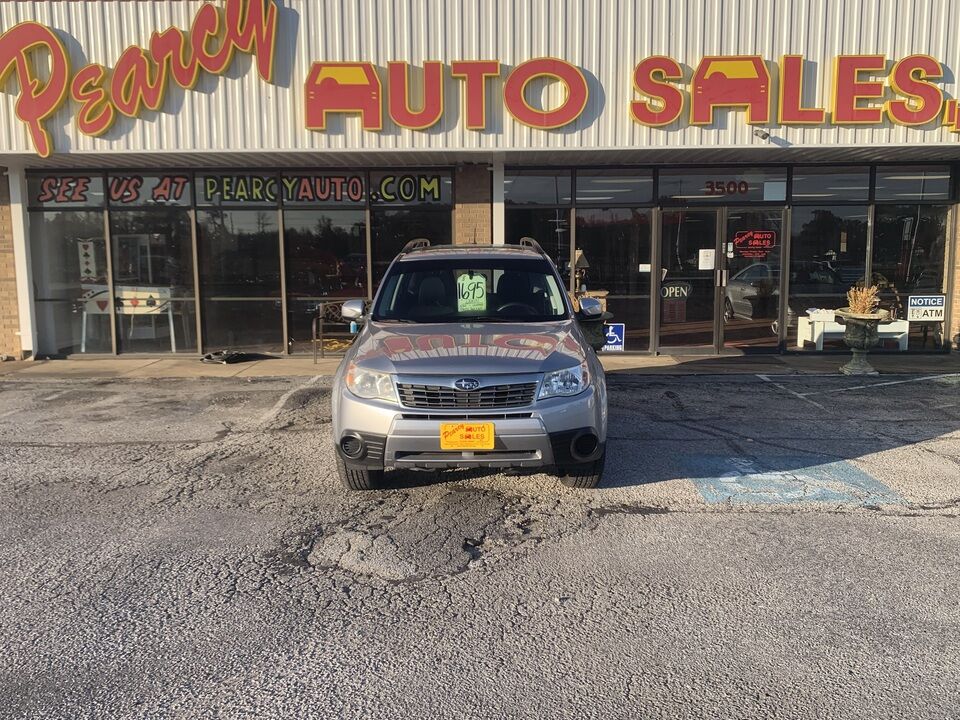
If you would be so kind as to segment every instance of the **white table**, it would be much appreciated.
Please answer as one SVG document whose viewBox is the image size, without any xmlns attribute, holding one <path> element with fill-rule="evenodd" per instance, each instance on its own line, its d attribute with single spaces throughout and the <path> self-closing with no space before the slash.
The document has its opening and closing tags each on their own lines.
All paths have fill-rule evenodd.
<svg viewBox="0 0 960 720">
<path fill-rule="evenodd" d="M 817 351 L 822 351 L 825 338 L 842 338 L 846 327 L 833 319 L 811 318 L 807 316 L 798 316 L 797 348 L 803 348 L 806 342 L 815 343 Z M 900 351 L 906 351 L 908 346 L 909 332 L 909 323 L 903 319 L 886 323 L 881 323 L 878 327 L 878 335 L 880 339 L 892 339 L 897 340 Z"/>
</svg>

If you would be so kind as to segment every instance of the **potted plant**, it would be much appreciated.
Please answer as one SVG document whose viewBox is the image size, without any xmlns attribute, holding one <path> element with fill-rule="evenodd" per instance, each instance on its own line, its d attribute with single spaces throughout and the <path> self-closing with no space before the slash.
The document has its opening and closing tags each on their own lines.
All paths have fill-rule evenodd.
<svg viewBox="0 0 960 720">
<path fill-rule="evenodd" d="M 853 286 L 847 292 L 848 306 L 837 310 L 838 321 L 845 325 L 844 341 L 851 350 L 853 356 L 850 362 L 840 368 L 841 373 L 849 375 L 877 375 L 877 370 L 866 361 L 866 356 L 870 349 L 878 343 L 878 326 L 880 322 L 889 319 L 888 311 L 879 309 L 878 286 L 863 287 Z"/>
</svg>

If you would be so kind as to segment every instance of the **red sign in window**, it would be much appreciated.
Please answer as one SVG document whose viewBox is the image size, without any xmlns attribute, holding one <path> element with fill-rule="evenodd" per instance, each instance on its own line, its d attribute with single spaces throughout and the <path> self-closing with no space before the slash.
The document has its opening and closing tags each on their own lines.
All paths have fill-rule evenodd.
<svg viewBox="0 0 960 720">
<path fill-rule="evenodd" d="M 734 236 L 734 250 L 740 256 L 746 258 L 765 258 L 776 245 L 776 232 L 767 230 L 748 230 L 736 232 Z"/>
</svg>

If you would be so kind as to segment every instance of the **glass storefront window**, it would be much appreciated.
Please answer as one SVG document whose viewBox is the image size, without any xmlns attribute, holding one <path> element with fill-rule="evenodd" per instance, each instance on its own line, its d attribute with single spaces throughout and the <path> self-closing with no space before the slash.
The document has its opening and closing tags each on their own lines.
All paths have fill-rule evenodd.
<svg viewBox="0 0 960 720">
<path fill-rule="evenodd" d="M 518 244 L 521 238 L 529 237 L 537 241 L 555 264 L 565 280 L 569 280 L 570 248 L 570 208 L 545 209 L 531 209 L 508 209 L 505 214 L 505 241 L 510 244 Z"/>
<path fill-rule="evenodd" d="M 782 168 L 714 168 L 689 170 L 661 170 L 659 176 L 659 196 L 662 203 L 672 205 L 701 204 L 737 204 L 747 202 L 786 202 L 787 172 Z"/>
<path fill-rule="evenodd" d="M 38 355 L 65 355 L 73 353 L 112 353 L 108 279 L 103 214 L 99 211 L 38 211 L 30 213 L 30 244 L 36 318 L 38 330 Z"/>
<path fill-rule="evenodd" d="M 945 293 L 945 262 L 949 206 L 911 205 L 877 206 L 875 213 L 875 229 L 873 245 L 872 272 L 874 283 L 880 287 L 881 306 L 889 309 L 896 318 L 907 318 L 908 300 L 909 295 L 936 295 Z M 909 328 L 908 349 L 943 349 L 943 323 L 911 322 Z"/>
<path fill-rule="evenodd" d="M 795 204 L 822 204 L 834 202 L 866 202 L 869 196 L 870 182 L 869 168 L 825 167 L 797 167 L 793 169 L 792 188 L 792 199 Z"/>
<path fill-rule="evenodd" d="M 287 281 L 288 343 L 292 351 L 310 351 L 311 323 L 316 314 L 318 303 L 326 299 L 367 298 L 367 267 L 365 213 L 362 209 L 348 210 L 286 209 L 284 213 L 284 233 Z"/>
<path fill-rule="evenodd" d="M 875 200 L 880 201 L 890 201 L 903 203 L 914 201 L 947 201 L 950 195 L 950 169 L 946 166 L 898 166 L 894 167 L 878 167 L 876 174 Z"/>
<path fill-rule="evenodd" d="M 593 169 L 589 170 L 578 170 L 576 178 L 576 204 L 645 204 L 653 201 L 653 171 L 646 171 L 615 169 Z"/>
<path fill-rule="evenodd" d="M 376 208 L 371 211 L 371 247 L 374 288 L 378 285 L 390 263 L 409 241 L 420 238 L 428 239 L 433 244 L 450 244 L 452 240 L 452 215 L 450 209 L 420 209 L 416 208 L 395 209 Z"/>
<path fill-rule="evenodd" d="M 283 350 L 282 321 L 280 290 L 279 236 L 276 210 L 205 210 L 197 212 L 197 224 L 202 325 L 205 351 L 226 349 L 252 349 L 277 352 Z"/>
<path fill-rule="evenodd" d="M 277 176 L 261 174 L 240 174 L 208 173 L 196 175 L 196 200 L 198 206 L 276 206 L 279 200 L 280 186 Z"/>
<path fill-rule="evenodd" d="M 397 170 L 370 173 L 370 204 L 383 205 L 452 205 L 452 175 L 446 172 L 411 170 Z"/>
<path fill-rule="evenodd" d="M 809 317 L 808 310 L 817 309 L 834 310 L 847 305 L 846 293 L 851 286 L 863 283 L 865 278 L 868 217 L 868 206 L 798 207 L 792 210 L 791 254 L 789 268 L 788 347 L 813 349 L 808 334 L 798 342 L 798 318 Z M 824 341 L 824 347 L 845 348 L 842 338 L 830 338 Z"/>
<path fill-rule="evenodd" d="M 122 174 L 109 174 L 107 182 L 107 186 L 110 202 L 113 207 L 138 206 L 146 205 L 157 206 L 189 206 L 193 203 L 192 187 L 190 176 L 184 173 L 177 173 L 158 175 L 150 175 L 139 173 L 126 173 Z"/>
<path fill-rule="evenodd" d="M 571 186 L 571 172 L 550 173 L 545 171 L 510 171 L 504 179 L 504 200 L 507 205 L 569 205 L 572 199 Z"/>
<path fill-rule="evenodd" d="M 138 210 L 115 210 L 110 213 L 115 308 L 118 352 L 188 352 L 197 350 L 192 244 L 189 212 L 179 208 L 150 208 Z"/>
<path fill-rule="evenodd" d="M 438 245 L 453 241 L 453 174 L 449 168 L 411 168 L 374 170 L 204 171 L 154 170 L 147 171 L 31 171 L 27 178 L 31 249 L 40 354 L 197 351 L 200 336 L 207 351 L 230 348 L 267 350 L 306 349 L 316 305 L 327 298 L 365 297 L 374 294 L 385 269 L 408 241 L 423 237 Z M 696 288 L 696 301 L 716 299 L 714 318 L 727 343 L 774 346 L 779 325 L 778 270 L 786 229 L 777 224 L 784 205 L 791 205 L 790 256 L 781 259 L 787 287 L 788 348 L 797 349 L 799 320 L 812 308 L 835 309 L 846 304 L 846 289 L 864 281 L 879 284 L 883 305 L 904 321 L 911 294 L 947 294 L 948 217 L 953 190 L 950 165 L 904 165 L 759 167 L 625 168 L 512 168 L 504 180 L 506 243 L 533 237 L 557 265 L 568 286 L 578 284 L 591 293 L 604 293 L 608 309 L 627 326 L 626 349 L 649 350 L 650 301 L 659 303 L 664 345 L 702 344 L 698 322 L 709 329 L 691 303 L 682 323 L 679 297 L 651 300 L 651 204 L 664 205 L 662 237 L 673 232 L 675 242 L 662 245 L 663 267 L 680 288 Z M 743 297 L 719 293 L 708 298 L 691 260 L 724 216 L 728 221 L 715 246 L 732 285 L 742 286 Z M 765 258 L 730 250 L 730 239 L 759 229 L 776 237 Z M 910 324 L 909 350 L 944 348 L 942 323 Z M 279 212 L 283 217 L 287 296 L 281 298 Z M 580 265 L 571 269 L 571 240 L 575 236 Z M 867 257 L 869 214 L 873 217 L 872 257 Z M 845 349 L 842 339 L 830 337 L 826 348 Z M 111 245 L 106 248 L 104 218 L 109 214 Z M 196 307 L 195 270 L 199 274 L 201 307 Z M 283 338 L 283 302 L 289 337 Z"/>
<path fill-rule="evenodd" d="M 54 209 L 73 207 L 102 207 L 105 200 L 103 179 L 102 175 L 86 173 L 72 174 L 52 173 L 45 175 L 31 175 L 27 178 L 29 202 L 29 206 Z"/>
<path fill-rule="evenodd" d="M 366 191 L 364 173 L 316 173 L 294 174 L 283 173 L 280 180 L 282 197 L 284 206 L 299 205 L 317 205 L 364 206 L 366 202 Z"/>
<path fill-rule="evenodd" d="M 607 310 L 613 314 L 612 322 L 625 323 L 625 350 L 648 350 L 650 345 L 649 321 L 650 317 L 651 259 L 651 209 L 599 208 L 594 209 L 578 209 L 576 213 L 576 243 L 578 251 L 576 269 L 578 287 L 605 302 Z"/>
</svg>

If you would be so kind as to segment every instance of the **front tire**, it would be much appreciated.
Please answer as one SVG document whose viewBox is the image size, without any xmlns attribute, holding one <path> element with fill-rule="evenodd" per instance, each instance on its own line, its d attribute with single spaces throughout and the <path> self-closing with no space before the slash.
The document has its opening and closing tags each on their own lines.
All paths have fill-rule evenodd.
<svg viewBox="0 0 960 720">
<path fill-rule="evenodd" d="M 364 467 L 348 467 L 343 460 L 338 455 L 337 460 L 337 471 L 342 484 L 346 488 L 353 491 L 358 491 L 373 490 L 382 484 L 384 472 L 383 470 L 372 469 Z"/>
<path fill-rule="evenodd" d="M 602 479 L 605 463 L 605 451 L 600 457 L 593 461 L 565 466 L 558 468 L 558 474 L 562 484 L 568 487 L 582 489 L 592 489 L 597 487 Z"/>
</svg>

